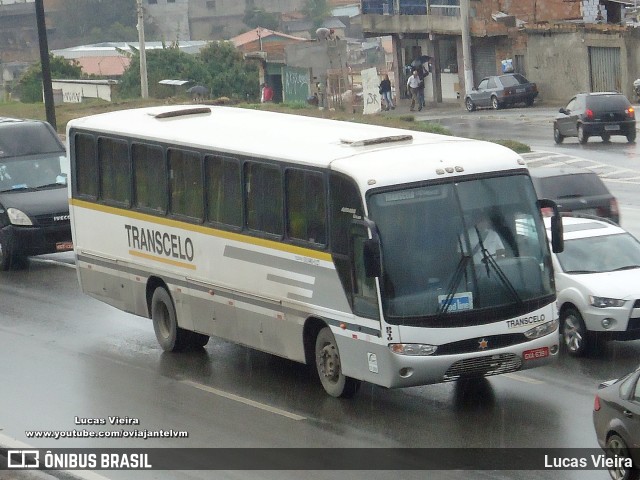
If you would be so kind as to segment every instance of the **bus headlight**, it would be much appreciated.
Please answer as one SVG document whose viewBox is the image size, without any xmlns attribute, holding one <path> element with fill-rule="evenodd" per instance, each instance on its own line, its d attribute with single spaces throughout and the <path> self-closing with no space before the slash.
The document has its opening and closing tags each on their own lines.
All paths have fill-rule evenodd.
<svg viewBox="0 0 640 480">
<path fill-rule="evenodd" d="M 525 332 L 524 331 L 524 335 L 530 340 L 536 339 L 549 334 L 557 330 L 558 326 L 558 319 L 553 320 L 536 326 Z"/>
<path fill-rule="evenodd" d="M 621 307 L 625 304 L 625 300 L 603 297 L 589 296 L 590 304 L 595 307 L 599 308 L 616 307 Z"/>
<path fill-rule="evenodd" d="M 28 226 L 33 225 L 31 221 L 27 215 L 23 212 L 17 209 L 13 208 L 7 208 L 7 213 L 11 224 L 15 225 Z"/>
<path fill-rule="evenodd" d="M 437 350 L 437 346 L 425 344 L 389 344 L 389 347 L 392 352 L 397 354 L 411 356 L 426 356 L 434 354 Z"/>
</svg>

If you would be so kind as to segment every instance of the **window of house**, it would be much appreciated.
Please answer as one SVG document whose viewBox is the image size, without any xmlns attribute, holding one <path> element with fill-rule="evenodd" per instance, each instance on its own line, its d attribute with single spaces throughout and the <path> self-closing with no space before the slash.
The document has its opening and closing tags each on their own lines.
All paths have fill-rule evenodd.
<svg viewBox="0 0 640 480">
<path fill-rule="evenodd" d="M 216 4 L 215 0 L 208 0 L 206 3 L 206 7 L 209 9 L 214 9 L 216 8 Z"/>
</svg>

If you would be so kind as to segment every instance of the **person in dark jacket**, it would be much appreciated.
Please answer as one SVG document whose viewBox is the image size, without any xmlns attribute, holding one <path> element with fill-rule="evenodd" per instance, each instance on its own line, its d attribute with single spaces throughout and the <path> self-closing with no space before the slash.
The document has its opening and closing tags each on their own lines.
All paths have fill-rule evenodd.
<svg viewBox="0 0 640 480">
<path fill-rule="evenodd" d="M 384 110 L 395 109 L 392 99 L 392 94 L 391 83 L 388 74 L 385 74 L 384 77 L 379 86 L 379 92 L 382 98 L 385 102 Z"/>
</svg>

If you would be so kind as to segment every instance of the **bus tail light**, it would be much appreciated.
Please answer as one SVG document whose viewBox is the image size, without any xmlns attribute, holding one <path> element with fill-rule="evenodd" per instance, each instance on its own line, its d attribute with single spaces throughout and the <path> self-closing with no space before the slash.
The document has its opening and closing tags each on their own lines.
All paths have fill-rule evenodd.
<svg viewBox="0 0 640 480">
<path fill-rule="evenodd" d="M 428 356 L 433 354 L 437 351 L 437 346 L 425 344 L 405 344 L 402 343 L 398 344 L 389 344 L 389 347 L 392 352 L 400 355 L 413 356 Z"/>
</svg>

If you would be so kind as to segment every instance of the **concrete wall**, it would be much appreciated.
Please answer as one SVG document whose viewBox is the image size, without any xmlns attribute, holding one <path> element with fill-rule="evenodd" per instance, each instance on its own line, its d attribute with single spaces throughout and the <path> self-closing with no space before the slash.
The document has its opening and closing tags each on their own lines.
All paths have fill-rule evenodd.
<svg viewBox="0 0 640 480">
<path fill-rule="evenodd" d="M 620 49 L 620 76 L 622 80 L 622 92 L 633 102 L 632 81 L 640 77 L 640 34 L 631 30 L 625 35 L 615 35 L 586 31 L 556 32 L 552 34 L 528 34 L 526 61 L 529 80 L 537 82 L 540 93 L 540 99 L 562 105 L 576 93 L 590 91 L 590 78 L 589 47 L 614 47 Z"/>
</svg>

